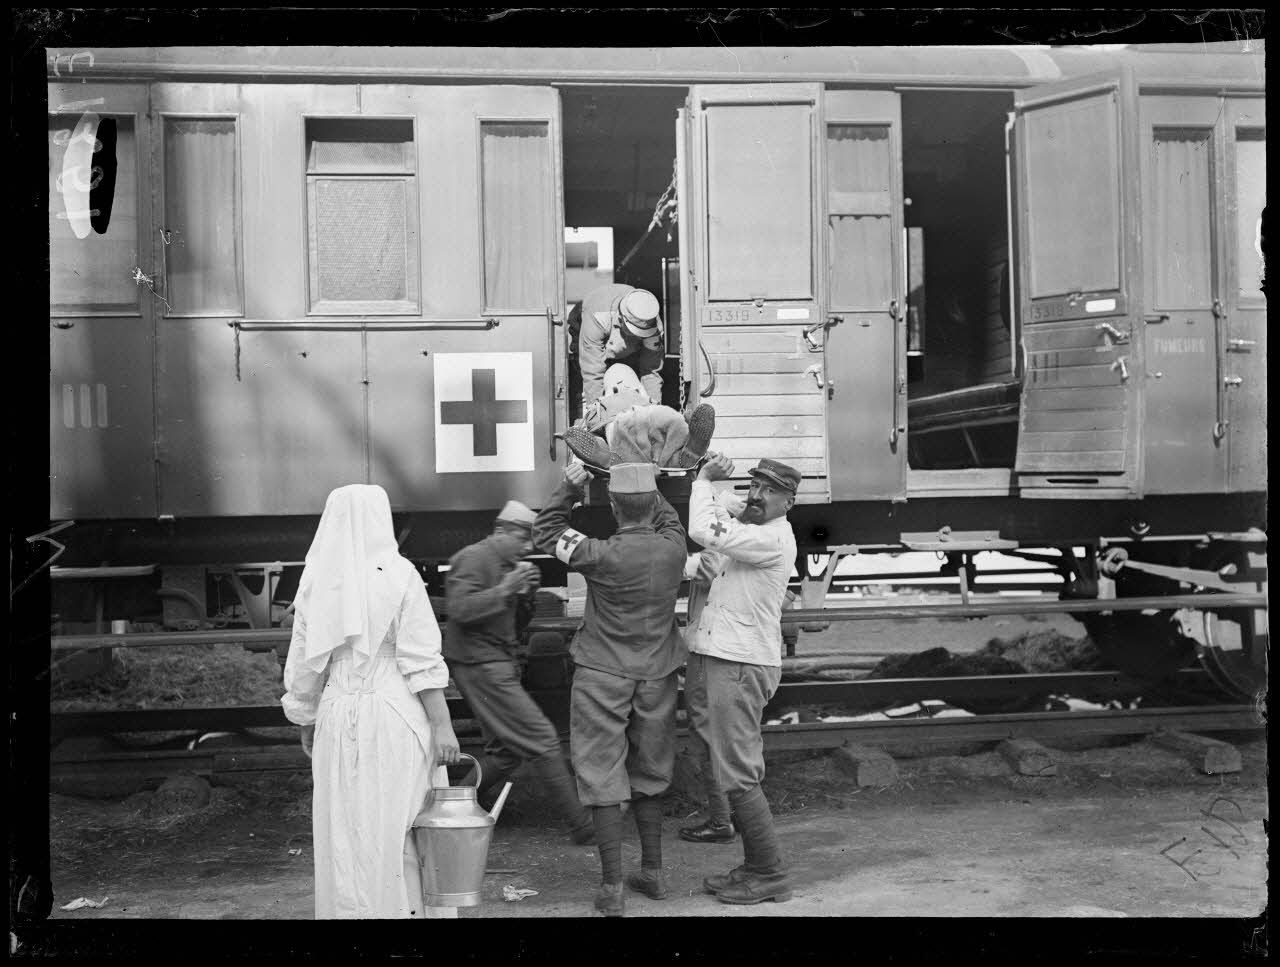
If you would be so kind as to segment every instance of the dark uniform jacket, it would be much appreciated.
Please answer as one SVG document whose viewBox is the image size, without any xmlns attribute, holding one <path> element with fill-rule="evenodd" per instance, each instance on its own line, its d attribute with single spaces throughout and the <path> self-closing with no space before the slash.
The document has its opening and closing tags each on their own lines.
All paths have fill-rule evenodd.
<svg viewBox="0 0 1280 967">
<path fill-rule="evenodd" d="M 530 597 L 504 594 L 497 586 L 514 565 L 506 562 L 494 548 L 490 537 L 461 549 L 451 558 L 446 583 L 446 606 L 447 620 L 443 642 L 443 653 L 447 662 L 473 663 L 513 660 L 519 632 L 532 616 L 533 605 Z"/>
<path fill-rule="evenodd" d="M 660 496 L 658 512 L 651 524 L 625 526 L 607 540 L 589 538 L 569 526 L 572 505 L 581 497 L 579 490 L 564 480 L 534 522 L 532 537 L 537 548 L 552 554 L 585 576 L 588 588 L 583 625 L 570 650 L 576 664 L 636 680 L 656 680 L 666 676 L 685 664 L 687 652 L 676 622 L 675 607 L 686 559 L 686 535 L 673 508 Z"/>
</svg>

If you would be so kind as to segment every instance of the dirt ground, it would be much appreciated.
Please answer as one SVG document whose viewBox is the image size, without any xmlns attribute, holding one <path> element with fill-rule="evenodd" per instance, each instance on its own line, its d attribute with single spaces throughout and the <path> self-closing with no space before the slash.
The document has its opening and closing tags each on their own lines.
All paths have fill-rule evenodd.
<svg viewBox="0 0 1280 967">
<path fill-rule="evenodd" d="M 675 833 L 694 805 L 676 793 L 669 797 L 663 857 L 674 895 L 664 902 L 631 895 L 628 916 L 1252 917 L 1266 908 L 1267 795 L 1265 741 L 1256 737 L 1239 743 L 1245 769 L 1229 776 L 1202 776 L 1184 759 L 1147 741 L 1058 754 L 1058 777 L 1017 777 L 996 753 L 899 760 L 899 781 L 888 788 L 857 788 L 833 770 L 825 753 L 773 756 L 766 784 L 784 848 L 795 870 L 796 892 L 790 903 L 729 907 L 701 891 L 701 878 L 740 863 L 740 845 L 702 846 L 680 842 Z M 112 802 L 56 796 L 51 799 L 55 918 L 304 919 L 313 914 L 308 776 L 291 779 L 215 788 L 209 807 L 186 816 L 146 819 L 148 792 Z M 511 797 L 491 843 L 483 904 L 459 911 L 463 918 L 587 916 L 598 873 L 595 850 L 571 846 L 558 831 L 539 798 L 525 785 Z M 623 858 L 628 869 L 639 864 L 638 841 L 628 825 Z M 506 884 L 538 893 L 515 903 L 501 898 Z M 79 897 L 106 902 L 101 908 L 59 909 Z"/>
<path fill-rule="evenodd" d="M 630 896 L 627 916 L 1253 917 L 1266 908 L 1267 795 L 1265 739 L 1258 733 L 1229 737 L 1243 753 L 1242 773 L 1204 776 L 1183 758 L 1146 740 L 1056 750 L 1057 777 L 1021 778 L 995 752 L 898 760 L 898 781 L 885 788 L 859 788 L 833 766 L 827 753 L 787 753 L 770 756 L 765 786 L 797 884 L 793 901 L 750 907 L 725 906 L 701 890 L 702 877 L 740 863 L 741 845 L 705 846 L 683 843 L 675 833 L 698 806 L 677 790 L 668 795 L 663 864 L 674 892 L 665 902 Z M 309 775 L 289 774 L 215 786 L 208 806 L 167 816 L 146 790 L 122 799 L 90 799 L 54 794 L 50 798 L 55 920 L 166 919 L 306 919 L 313 915 Z M 587 917 L 599 871 L 595 849 L 569 845 L 530 781 L 517 781 L 491 843 L 483 904 L 459 911 L 462 918 Z M 852 622 L 802 636 L 797 653 L 902 653 L 942 646 L 955 653 L 975 652 L 993 638 L 1051 629 L 1073 638 L 1084 631 L 1068 616 L 941 621 Z M 628 822 L 623 864 L 638 866 L 639 842 Z M 515 903 L 502 898 L 506 885 L 538 892 Z M 105 904 L 66 912 L 60 907 L 82 897 Z"/>
</svg>

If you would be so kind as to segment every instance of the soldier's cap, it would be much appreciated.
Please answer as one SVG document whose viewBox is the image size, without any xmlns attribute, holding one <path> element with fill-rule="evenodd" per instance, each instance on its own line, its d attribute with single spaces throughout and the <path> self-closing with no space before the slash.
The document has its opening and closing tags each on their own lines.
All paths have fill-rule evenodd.
<svg viewBox="0 0 1280 967">
<path fill-rule="evenodd" d="M 766 458 L 762 458 L 756 467 L 752 468 L 748 471 L 750 476 L 762 478 L 794 495 L 797 491 L 801 480 L 801 473 L 794 468 L 781 462 Z"/>
<path fill-rule="evenodd" d="M 662 330 L 661 322 L 659 318 L 659 304 L 655 296 L 646 290 L 635 289 L 619 298 L 616 307 L 619 321 L 634 335 L 642 339 L 659 334 Z"/>
<path fill-rule="evenodd" d="M 610 476 L 608 488 L 609 492 L 623 494 L 642 494 L 656 491 L 656 465 L 649 463 L 620 463 L 609 467 Z"/>
<path fill-rule="evenodd" d="M 531 531 L 535 516 L 532 510 L 522 503 L 512 500 L 508 500 L 497 517 L 496 522 L 505 524 Z"/>
</svg>

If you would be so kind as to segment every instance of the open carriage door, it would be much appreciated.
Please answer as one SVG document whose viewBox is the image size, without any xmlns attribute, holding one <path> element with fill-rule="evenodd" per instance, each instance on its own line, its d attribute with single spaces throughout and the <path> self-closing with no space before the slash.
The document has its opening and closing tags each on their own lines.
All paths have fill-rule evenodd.
<svg viewBox="0 0 1280 967">
<path fill-rule="evenodd" d="M 821 84 L 738 84 L 692 86 L 679 137 L 685 170 L 680 218 L 682 273 L 687 290 L 684 356 L 691 400 L 704 400 L 716 407 L 717 421 L 713 448 L 735 460 L 735 486 L 746 487 L 746 471 L 764 456 L 795 466 L 803 476 L 798 498 L 803 503 L 829 500 L 825 410 L 827 399 L 821 344 L 825 315 L 821 218 Z M 816 338 L 817 352 L 808 351 L 805 332 Z"/>
<path fill-rule="evenodd" d="M 1137 314 L 1139 221 L 1137 184 L 1138 160 L 1135 86 L 1128 70 L 1026 89 L 1015 95 L 1020 298 L 1024 378 L 1015 469 L 1022 495 L 1030 497 L 1141 496 L 1141 400 L 1143 373 Z"/>
<path fill-rule="evenodd" d="M 832 500 L 889 499 L 905 495 L 907 386 L 905 316 L 905 274 L 900 97 L 895 91 L 827 91 L 824 104 L 825 224 L 828 311 L 824 347 Z"/>
</svg>

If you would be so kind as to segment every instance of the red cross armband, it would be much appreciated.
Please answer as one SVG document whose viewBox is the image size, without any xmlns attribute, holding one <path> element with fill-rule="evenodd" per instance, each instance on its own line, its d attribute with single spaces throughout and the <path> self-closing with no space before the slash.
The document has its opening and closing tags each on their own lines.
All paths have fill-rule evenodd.
<svg viewBox="0 0 1280 967">
<path fill-rule="evenodd" d="M 568 565 L 573 554 L 577 547 L 586 539 L 586 535 L 570 528 L 565 530 L 555 545 L 555 556 L 563 563 Z"/>
</svg>

